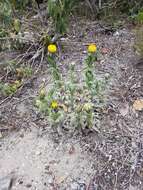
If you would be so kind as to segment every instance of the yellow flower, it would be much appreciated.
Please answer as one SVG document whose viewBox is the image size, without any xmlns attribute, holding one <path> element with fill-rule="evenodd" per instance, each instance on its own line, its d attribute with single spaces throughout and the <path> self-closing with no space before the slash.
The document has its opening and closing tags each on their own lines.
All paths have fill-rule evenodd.
<svg viewBox="0 0 143 190">
<path fill-rule="evenodd" d="M 58 107 L 58 102 L 54 100 L 51 102 L 51 108 L 53 109 L 57 109 Z"/>
<path fill-rule="evenodd" d="M 97 46 L 94 44 L 90 44 L 88 47 L 88 52 L 91 53 L 95 53 L 97 50 Z"/>
<path fill-rule="evenodd" d="M 57 46 L 53 44 L 49 44 L 51 45 L 48 45 L 48 52 L 51 53 L 56 53 L 57 51 Z"/>
</svg>

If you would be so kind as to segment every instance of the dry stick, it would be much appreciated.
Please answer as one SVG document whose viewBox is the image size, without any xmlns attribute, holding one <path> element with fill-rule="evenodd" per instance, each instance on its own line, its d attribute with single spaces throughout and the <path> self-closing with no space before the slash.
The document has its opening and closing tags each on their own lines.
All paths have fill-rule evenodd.
<svg viewBox="0 0 143 190">
<path fill-rule="evenodd" d="M 118 177 L 118 175 L 120 171 L 123 167 L 126 161 L 130 155 L 130 154 L 132 151 L 131 149 L 130 151 L 122 163 L 121 167 L 118 169 L 116 174 L 114 175 L 116 175 L 115 180 L 114 186 L 114 190 L 116 190 L 117 183 Z"/>
<path fill-rule="evenodd" d="M 130 176 L 129 174 L 130 177 L 128 182 L 124 184 L 125 187 L 127 184 L 131 184 L 131 180 L 132 180 L 135 173 L 135 168 L 131 168 L 130 171 Z M 135 157 L 136 157 L 134 160 L 138 160 L 136 158 L 137 158 L 140 152 L 137 152 Z M 131 173 L 131 169 L 132 171 L 132 176 Z"/>
<path fill-rule="evenodd" d="M 37 57 L 39 57 L 41 52 L 42 52 L 42 48 L 40 46 L 36 52 L 28 62 L 30 64 L 31 62 L 33 67 L 34 63 L 34 62 Z"/>
<path fill-rule="evenodd" d="M 32 44 L 24 54 L 23 57 L 19 60 L 17 64 L 21 63 L 21 62 L 28 53 L 32 47 Z"/>
<path fill-rule="evenodd" d="M 42 50 L 42 54 L 40 63 L 36 71 L 35 72 L 35 73 L 39 73 L 37 72 L 39 71 L 41 66 L 44 59 L 44 47 Z"/>
<path fill-rule="evenodd" d="M 99 0 L 99 9 L 103 8 L 102 7 L 102 0 Z"/>
<path fill-rule="evenodd" d="M 9 99 L 12 98 L 13 95 L 11 95 L 5 98 L 5 99 L 0 102 L 0 106 L 1 105 Z M 0 108 L 2 108 L 1 106 Z"/>
</svg>

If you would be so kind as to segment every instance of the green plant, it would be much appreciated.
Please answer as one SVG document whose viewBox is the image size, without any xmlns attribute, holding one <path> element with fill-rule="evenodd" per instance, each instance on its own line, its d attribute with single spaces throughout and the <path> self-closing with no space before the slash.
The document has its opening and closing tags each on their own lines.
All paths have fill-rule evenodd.
<svg viewBox="0 0 143 190">
<path fill-rule="evenodd" d="M 69 92 L 66 94 L 68 94 L 68 98 L 70 102 L 71 108 L 72 110 L 74 107 L 75 95 L 77 87 L 77 86 L 76 82 L 77 84 L 75 73 L 75 64 L 73 61 L 69 67 L 71 68 L 69 68 L 69 72 L 68 76 L 69 74 L 69 79 L 65 84 L 65 91 Z"/>
<path fill-rule="evenodd" d="M 103 80 L 103 79 L 101 80 L 97 79 L 95 73 L 95 64 L 97 60 L 98 54 L 96 45 L 92 44 L 88 46 L 88 52 L 87 56 L 85 60 L 85 66 L 84 71 L 85 79 L 85 83 L 87 88 L 90 93 L 92 100 L 96 99 L 96 101 L 99 99 L 103 100 L 102 99 L 102 92 L 107 82 L 107 80 Z"/>
<path fill-rule="evenodd" d="M 69 18 L 70 14 L 74 7 L 77 3 L 79 1 L 73 0 L 58 0 L 54 1 L 52 0 L 48 0 L 48 12 L 51 17 L 52 17 L 55 27 L 56 31 L 62 34 L 64 34 L 66 32 L 68 23 L 69 23 Z"/>
<path fill-rule="evenodd" d="M 67 130 L 73 129 L 80 128 L 84 129 L 86 127 L 90 128 L 94 125 L 95 117 L 94 111 L 100 104 L 102 98 L 102 91 L 104 88 L 107 81 L 105 80 L 97 80 L 94 76 L 94 66 L 97 59 L 97 47 L 93 44 L 88 47 L 88 53 L 85 61 L 84 70 L 84 75 L 83 82 L 79 84 L 77 79 L 75 66 L 76 66 L 74 62 L 69 65 L 69 69 L 68 76 L 65 81 L 63 77 L 60 72 L 59 67 L 57 63 L 57 59 L 56 54 L 57 50 L 56 45 L 48 46 L 48 53 L 49 51 L 48 58 L 49 68 L 53 77 L 53 82 L 51 86 L 47 91 L 43 84 L 40 88 L 39 94 L 37 98 L 35 103 L 39 110 L 47 116 L 50 126 L 54 126 L 59 127 L 66 125 Z M 57 81 L 59 83 L 60 80 L 60 85 L 57 85 Z M 90 70 L 90 76 L 88 75 Z M 96 104 L 94 103 L 96 99 Z M 54 71 L 57 74 L 55 75 Z"/>
<path fill-rule="evenodd" d="M 24 9 L 26 6 L 30 1 L 28 0 L 23 0 L 25 1 L 21 0 L 10 0 L 12 6 L 16 9 Z"/>
<path fill-rule="evenodd" d="M 143 24 L 143 10 L 140 10 L 136 16 L 135 18 L 138 24 Z"/>
<path fill-rule="evenodd" d="M 86 66 L 85 67 L 85 81 L 88 88 L 91 92 L 91 94 L 93 94 L 93 90 L 92 92 L 93 88 L 94 80 L 93 65 L 96 60 L 97 60 L 96 45 L 92 44 L 88 47 L 88 53 L 87 57 L 85 61 Z"/>
<path fill-rule="evenodd" d="M 48 45 L 48 53 L 47 60 L 49 64 L 51 72 L 53 77 L 53 82 L 54 80 L 55 87 L 60 87 L 61 83 L 61 76 L 58 66 L 56 62 L 57 62 L 56 57 L 57 48 L 56 45 L 52 44 Z"/>
<path fill-rule="evenodd" d="M 0 23 L 2 26 L 5 25 L 9 25 L 11 23 L 12 15 L 12 8 L 11 4 L 9 0 L 4 0 L 6 1 L 1 1 L 0 4 Z"/>
<path fill-rule="evenodd" d="M 9 44 L 8 40 L 5 40 L 9 35 L 8 29 L 3 27 L 3 26 L 0 25 L 0 41 L 1 39 L 0 48 L 0 52 L 5 49 L 7 49 Z"/>
<path fill-rule="evenodd" d="M 14 94 L 21 85 L 21 82 L 17 80 L 12 83 L 0 83 L 0 91 L 3 96 L 8 96 Z"/>
<path fill-rule="evenodd" d="M 16 75 L 19 79 L 26 78 L 30 77 L 32 74 L 33 73 L 32 68 L 31 68 L 27 66 L 23 67 L 16 67 L 15 69 Z"/>
</svg>

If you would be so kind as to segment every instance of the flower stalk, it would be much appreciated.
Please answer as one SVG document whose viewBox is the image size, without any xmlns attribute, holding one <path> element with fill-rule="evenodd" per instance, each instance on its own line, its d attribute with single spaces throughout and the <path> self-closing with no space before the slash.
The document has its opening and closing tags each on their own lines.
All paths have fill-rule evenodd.
<svg viewBox="0 0 143 190">
<path fill-rule="evenodd" d="M 56 59 L 57 46 L 53 44 L 50 44 L 47 49 L 48 49 L 48 55 L 47 59 L 50 67 L 51 68 L 51 72 L 53 77 L 53 81 L 54 81 L 56 87 L 60 87 L 61 85 L 61 75 L 57 64 Z"/>
<path fill-rule="evenodd" d="M 93 97 L 95 93 L 94 92 L 94 84 L 95 80 L 94 75 L 94 63 L 97 59 L 97 48 L 95 44 L 92 44 L 88 46 L 87 53 L 88 51 L 87 57 L 85 61 L 85 81 L 86 85 L 90 92 L 92 97 Z"/>
</svg>

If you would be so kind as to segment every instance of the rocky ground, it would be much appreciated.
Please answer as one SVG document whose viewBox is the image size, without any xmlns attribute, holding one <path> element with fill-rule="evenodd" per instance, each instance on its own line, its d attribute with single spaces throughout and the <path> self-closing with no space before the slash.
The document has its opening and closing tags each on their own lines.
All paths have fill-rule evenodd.
<svg viewBox="0 0 143 190">
<path fill-rule="evenodd" d="M 17 190 L 24 190 L 28 189 L 33 190 L 142 190 L 143 188 L 143 111 L 138 112 L 133 109 L 133 103 L 137 98 L 141 99 L 143 95 L 142 76 L 142 64 L 137 65 L 137 56 L 134 49 L 134 32 L 132 26 L 125 26 L 115 31 L 108 32 L 97 22 L 90 22 L 84 20 L 74 21 L 71 28 L 66 36 L 60 40 L 64 47 L 66 47 L 60 61 L 62 70 L 66 73 L 66 66 L 74 61 L 76 63 L 78 72 L 82 72 L 81 67 L 81 63 L 85 55 L 87 44 L 93 42 L 97 44 L 101 53 L 100 59 L 96 65 L 97 71 L 96 75 L 101 76 L 107 73 L 110 77 L 110 81 L 107 87 L 108 91 L 106 95 L 108 109 L 103 115 L 97 118 L 97 122 L 93 129 L 84 133 L 78 131 L 68 134 L 63 131 L 59 134 L 49 127 L 45 118 L 40 115 L 34 106 L 33 102 L 43 78 L 47 82 L 47 89 L 50 82 L 48 71 L 44 69 L 29 83 L 19 92 L 15 96 L 0 102 L 0 190 L 8 189 Z"/>
</svg>

